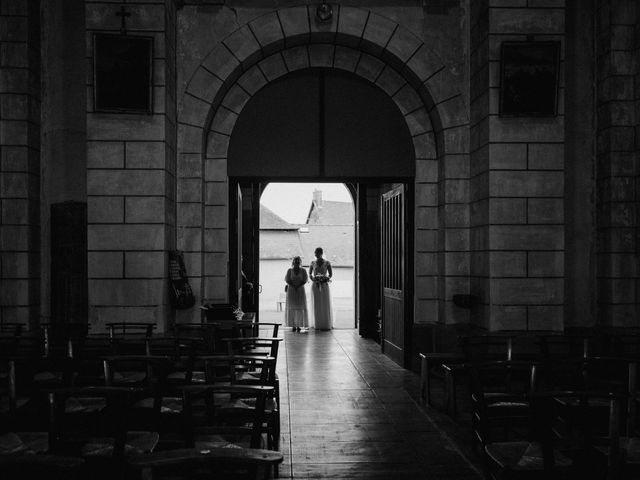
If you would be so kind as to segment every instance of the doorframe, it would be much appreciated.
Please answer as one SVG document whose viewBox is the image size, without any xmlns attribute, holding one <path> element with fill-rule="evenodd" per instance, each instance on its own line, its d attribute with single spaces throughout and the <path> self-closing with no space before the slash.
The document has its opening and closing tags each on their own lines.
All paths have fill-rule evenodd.
<svg viewBox="0 0 640 480">
<path fill-rule="evenodd" d="M 403 184 L 405 188 L 405 257 L 404 280 L 406 287 L 404 315 L 404 368 L 411 368 L 413 348 L 413 333 L 415 306 L 415 284 L 414 280 L 415 270 L 414 260 L 415 256 L 415 178 L 402 178 L 396 179 L 368 177 L 364 178 L 304 177 L 229 177 L 229 193 L 235 192 L 234 185 L 253 184 L 259 187 L 259 195 L 252 196 L 258 213 L 253 218 L 253 230 L 256 260 L 254 268 L 254 290 L 256 297 L 256 315 L 259 315 L 259 296 L 256 291 L 260 279 L 259 260 L 260 241 L 259 236 L 259 211 L 261 194 L 269 183 L 343 183 L 351 194 L 354 208 L 354 327 L 362 335 L 363 319 L 359 318 L 362 311 L 360 291 L 364 280 L 359 275 L 361 266 L 360 255 L 361 244 L 360 240 L 362 219 L 359 217 L 362 213 L 366 214 L 366 206 L 361 203 L 367 197 L 361 187 L 375 187 L 381 192 L 385 185 L 396 184 Z M 229 264 L 237 260 L 237 248 L 231 249 L 235 243 L 229 235 Z M 365 235 L 375 229 L 379 232 L 380 222 L 377 226 L 367 225 Z M 230 232 L 235 232 L 231 228 L 235 223 L 229 209 L 229 224 Z M 379 278 L 378 283 L 373 288 L 381 289 L 383 279 Z M 382 297 L 380 295 L 378 308 L 382 309 Z M 379 223 L 381 213 L 379 204 L 377 206 Z M 374 322 L 378 319 L 366 319 L 370 322 Z"/>
<path fill-rule="evenodd" d="M 254 203 L 252 210 L 258 213 L 253 216 L 254 256 L 257 260 L 254 264 L 254 278 L 253 276 L 256 313 L 256 319 L 259 319 L 259 310 L 260 306 L 258 290 L 260 279 L 259 257 L 260 247 L 260 197 L 269 183 L 339 183 L 344 185 L 350 194 L 354 208 L 354 223 L 353 227 L 354 243 L 354 268 L 353 277 L 354 285 L 352 293 L 354 300 L 354 318 L 353 329 L 359 329 L 360 298 L 359 257 L 360 246 L 358 229 L 359 223 L 359 198 L 358 191 L 359 185 L 366 182 L 349 177 L 336 178 L 332 177 L 244 177 L 228 177 L 230 201 L 232 194 L 237 186 L 252 184 L 259 187 L 259 194 L 251 196 Z M 229 239 L 229 266 L 234 265 L 237 260 L 238 250 L 230 234 Z M 236 234 L 235 223 L 230 207 L 228 223 L 230 233 Z M 370 183 L 371 178 L 367 178 L 366 183 Z M 229 268 L 230 272 L 234 269 Z"/>
</svg>

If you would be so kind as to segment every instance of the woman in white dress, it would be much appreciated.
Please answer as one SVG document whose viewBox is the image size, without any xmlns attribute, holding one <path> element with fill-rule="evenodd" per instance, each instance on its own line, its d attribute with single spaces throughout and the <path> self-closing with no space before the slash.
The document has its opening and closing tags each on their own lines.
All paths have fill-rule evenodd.
<svg viewBox="0 0 640 480">
<path fill-rule="evenodd" d="M 311 293 L 315 328 L 321 330 L 329 330 L 333 328 L 333 320 L 330 289 L 329 282 L 332 276 L 332 270 L 330 262 L 322 258 L 323 249 L 319 246 L 315 251 L 316 260 L 312 261 L 309 270 L 309 275 L 312 281 Z"/>
<path fill-rule="evenodd" d="M 309 324 L 305 289 L 305 285 L 308 281 L 308 276 L 306 270 L 300 266 L 302 262 L 300 256 L 295 256 L 292 261 L 292 268 L 289 268 L 285 277 L 285 281 L 287 285 L 286 292 L 285 325 L 289 327 L 292 327 L 293 331 L 301 331 L 301 328 L 308 328 Z"/>
</svg>

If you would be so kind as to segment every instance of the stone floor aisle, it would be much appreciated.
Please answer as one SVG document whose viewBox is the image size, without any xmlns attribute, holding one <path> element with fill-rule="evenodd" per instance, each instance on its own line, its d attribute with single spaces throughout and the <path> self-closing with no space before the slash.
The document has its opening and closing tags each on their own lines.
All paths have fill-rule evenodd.
<svg viewBox="0 0 640 480">
<path fill-rule="evenodd" d="M 420 407 L 416 402 L 419 376 L 401 368 L 380 353 L 379 344 L 360 338 L 356 330 L 334 330 L 330 332 L 311 331 L 307 333 L 284 332 L 285 341 L 278 360 L 282 405 L 282 450 L 286 458 L 280 469 L 280 478 L 309 479 L 462 479 L 480 479 L 478 471 L 460 452 L 445 431 L 437 427 L 433 419 L 434 411 Z"/>
</svg>

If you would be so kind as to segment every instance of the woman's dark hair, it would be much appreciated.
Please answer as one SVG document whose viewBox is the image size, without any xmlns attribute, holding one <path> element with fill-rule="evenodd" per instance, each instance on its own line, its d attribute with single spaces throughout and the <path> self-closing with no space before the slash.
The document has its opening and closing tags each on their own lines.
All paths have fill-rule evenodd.
<svg viewBox="0 0 640 480">
<path fill-rule="evenodd" d="M 298 272 L 300 268 L 302 261 L 300 256 L 294 256 L 292 260 L 292 264 L 294 271 Z"/>
<path fill-rule="evenodd" d="M 323 249 L 322 247 L 318 247 L 315 249 L 315 253 L 318 254 L 318 253 L 322 255 L 323 253 Z"/>
</svg>

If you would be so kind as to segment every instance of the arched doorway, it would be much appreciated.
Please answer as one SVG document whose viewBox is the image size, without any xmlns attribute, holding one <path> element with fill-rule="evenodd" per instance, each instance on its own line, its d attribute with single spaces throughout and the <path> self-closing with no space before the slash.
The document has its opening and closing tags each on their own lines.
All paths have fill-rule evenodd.
<svg viewBox="0 0 640 480">
<path fill-rule="evenodd" d="M 229 143 L 227 168 L 230 181 L 230 212 L 238 212 L 236 217 L 230 214 L 231 262 L 239 267 L 232 269 L 230 298 L 236 301 L 235 292 L 242 294 L 241 271 L 255 278 L 260 269 L 259 235 L 258 230 L 260 211 L 256 198 L 270 181 L 320 181 L 337 180 L 350 183 L 357 208 L 357 222 L 359 226 L 357 258 L 366 260 L 357 262 L 356 292 L 367 292 L 366 296 L 357 295 L 357 316 L 363 336 L 381 336 L 383 347 L 400 363 L 404 363 L 406 338 L 413 313 L 411 302 L 405 302 L 405 298 L 411 298 L 412 276 L 410 239 L 405 214 L 405 196 L 394 197 L 392 212 L 395 223 L 381 236 L 383 215 L 380 210 L 384 194 L 401 186 L 404 193 L 412 190 L 415 171 L 415 157 L 411 134 L 400 110 L 384 91 L 354 74 L 328 69 L 307 69 L 284 76 L 261 89 L 248 101 L 236 122 Z M 241 300 L 245 309 L 260 310 L 255 293 Z M 388 327 L 380 330 L 377 319 L 381 316 Z M 387 263 L 391 270 L 385 274 L 379 269 Z"/>
<path fill-rule="evenodd" d="M 407 272 L 409 283 L 414 281 L 421 287 L 407 301 L 422 321 L 434 322 L 446 311 L 444 303 L 450 284 L 441 280 L 444 270 L 443 261 L 433 261 L 434 253 L 443 251 L 448 232 L 440 228 L 447 212 L 447 198 L 441 198 L 442 162 L 447 154 L 463 151 L 468 119 L 461 116 L 464 101 L 455 72 L 445 66 L 429 45 L 397 23 L 365 9 L 336 6 L 333 18 L 321 25 L 316 22 L 311 8 L 304 6 L 280 9 L 249 22 L 215 45 L 194 72 L 180 101 L 179 113 L 178 159 L 194 166 L 178 177 L 178 246 L 201 259 L 201 273 L 193 279 L 204 301 L 228 301 L 236 267 L 234 221 L 237 211 L 230 199 L 236 198 L 239 181 L 232 176 L 231 143 L 237 122 L 252 99 L 267 85 L 294 72 L 316 68 L 348 72 L 379 88 L 401 112 L 401 120 L 408 129 L 413 152 L 415 176 L 398 183 L 405 186 L 406 204 L 416 208 L 407 215 L 406 254 L 418 256 L 414 272 Z M 365 222 L 369 232 L 359 224 L 358 243 L 379 238 L 379 207 L 381 190 L 392 188 L 397 179 L 366 177 L 366 181 L 357 183 L 358 222 Z M 183 206 L 190 211 L 197 208 L 196 202 L 200 203 L 203 221 L 179 215 Z M 253 178 L 253 185 L 272 180 L 263 174 Z M 353 179 L 326 177 L 322 180 L 353 182 Z M 216 265 L 227 265 L 228 269 L 212 268 L 211 258 L 217 259 Z M 379 255 L 365 263 L 379 265 Z M 366 166 L 357 173 L 370 173 Z"/>
</svg>

